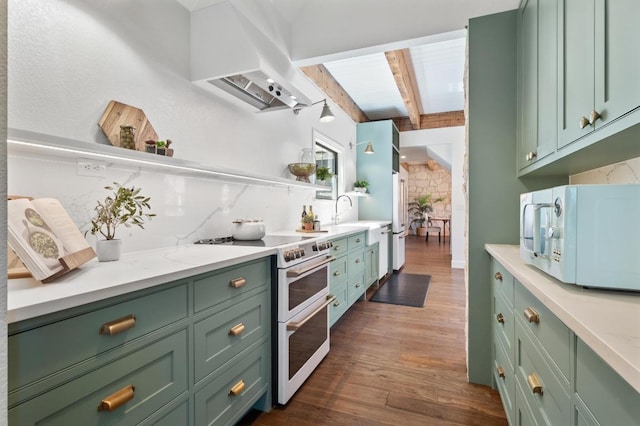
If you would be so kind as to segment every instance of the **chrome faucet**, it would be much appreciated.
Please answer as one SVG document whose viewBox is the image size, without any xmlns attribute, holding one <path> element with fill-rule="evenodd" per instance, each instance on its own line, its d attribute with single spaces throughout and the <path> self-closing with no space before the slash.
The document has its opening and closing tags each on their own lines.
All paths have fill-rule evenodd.
<svg viewBox="0 0 640 426">
<path fill-rule="evenodd" d="M 344 194 L 341 195 L 340 195 L 336 198 L 335 207 L 335 214 L 333 224 L 336 225 L 339 223 L 338 216 L 338 203 L 341 198 L 344 197 L 349 200 L 350 206 L 353 207 L 352 201 L 350 197 Z"/>
</svg>

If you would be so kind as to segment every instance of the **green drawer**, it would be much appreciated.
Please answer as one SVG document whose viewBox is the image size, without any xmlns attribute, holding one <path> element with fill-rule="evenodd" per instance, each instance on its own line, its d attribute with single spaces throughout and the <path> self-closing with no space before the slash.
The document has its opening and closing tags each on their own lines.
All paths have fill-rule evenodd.
<svg viewBox="0 0 640 426">
<path fill-rule="evenodd" d="M 364 277 L 364 272 L 354 275 L 350 275 L 348 283 L 348 302 L 349 306 L 356 302 L 366 291 L 366 287 Z"/>
<path fill-rule="evenodd" d="M 513 365 L 514 353 L 515 325 L 512 309 L 499 293 L 493 293 L 493 313 L 492 320 L 495 339 L 496 338 L 500 339 L 508 354 L 511 365 Z"/>
<path fill-rule="evenodd" d="M 514 316 L 519 319 L 539 342 L 538 347 L 544 348 L 555 365 L 564 376 L 564 380 L 568 383 L 570 372 L 571 332 L 569 328 L 561 321 L 520 283 L 516 281 Z M 539 320 L 536 322 L 535 318 L 527 319 L 527 313 L 531 313 L 531 310 L 538 314 Z"/>
<path fill-rule="evenodd" d="M 363 247 L 364 247 L 366 240 L 365 233 L 358 233 L 360 234 L 353 235 L 348 237 L 348 247 L 349 251 Z"/>
<path fill-rule="evenodd" d="M 334 295 L 336 299 L 329 307 L 329 318 L 330 326 L 333 326 L 338 319 L 346 312 L 349 306 L 348 301 L 348 289 L 346 280 L 334 286 L 333 284 L 331 285 L 330 294 Z"/>
<path fill-rule="evenodd" d="M 515 426 L 538 426 L 545 423 L 539 423 L 535 418 L 531 407 L 530 407 L 524 392 L 516 380 L 515 393 L 515 413 L 513 423 L 510 420 L 509 424 Z"/>
<path fill-rule="evenodd" d="M 213 273 L 201 275 L 194 279 L 194 289 L 193 293 L 194 309 L 194 313 L 200 312 L 208 308 L 215 306 L 241 294 L 267 285 L 270 281 L 270 263 L 269 258 L 264 258 L 259 260 L 219 270 Z"/>
<path fill-rule="evenodd" d="M 331 249 L 331 255 L 335 256 L 337 257 L 347 253 L 349 249 L 348 244 L 348 238 L 339 238 L 341 239 L 333 240 L 333 246 Z"/>
<path fill-rule="evenodd" d="M 491 281 L 494 294 L 495 293 L 500 293 L 508 303 L 511 308 L 514 303 L 514 278 L 501 264 L 494 259 L 492 259 L 491 272 Z"/>
<path fill-rule="evenodd" d="M 563 383 L 563 378 L 556 375 L 555 370 L 550 367 L 548 363 L 549 359 L 544 352 L 539 351 L 539 344 L 530 338 L 523 325 L 520 321 L 516 321 L 516 362 L 515 371 L 516 379 L 523 391 L 524 395 L 536 418 L 540 424 L 559 425 L 570 425 L 571 410 L 568 384 Z M 542 388 L 540 393 L 534 393 L 529 380 L 535 377 Z"/>
<path fill-rule="evenodd" d="M 13 425 L 111 425 L 136 424 L 164 406 L 188 389 L 187 344 L 187 330 L 184 329 L 107 364 L 102 367 L 8 410 L 9 423 Z M 99 411 L 98 407 L 104 399 L 129 386 L 133 386 L 134 394 L 132 399 L 112 411 Z"/>
<path fill-rule="evenodd" d="M 348 275 L 347 266 L 348 258 L 346 255 L 337 258 L 329 264 L 330 283 L 333 285 L 339 283 L 346 281 Z"/>
<path fill-rule="evenodd" d="M 194 348 L 195 382 L 197 382 L 213 372 L 225 363 L 263 337 L 270 333 L 270 304 L 269 293 L 265 291 L 194 324 Z"/>
<path fill-rule="evenodd" d="M 631 425 L 640 423 L 640 394 L 633 388 L 603 360 L 581 340 L 577 338 L 576 349 L 576 381 L 575 386 L 577 394 L 584 402 L 592 414 L 601 424 L 620 425 Z"/>
<path fill-rule="evenodd" d="M 509 424 L 514 424 L 515 406 L 515 378 L 513 366 L 509 356 L 506 350 L 502 345 L 498 339 L 493 340 L 495 358 L 493 364 L 494 383 L 498 389 Z"/>
<path fill-rule="evenodd" d="M 8 341 L 9 370 L 8 372 L 9 392 L 48 375 L 116 347 L 186 317 L 187 313 L 187 285 L 183 284 L 128 301 L 9 336 Z M 114 335 L 104 335 L 99 333 L 102 325 L 129 315 L 135 316 L 135 325 L 131 328 Z"/>
<path fill-rule="evenodd" d="M 195 425 L 228 425 L 238 420 L 259 398 L 262 394 L 268 390 L 269 382 L 269 345 L 265 343 L 243 354 L 241 358 L 234 362 L 232 366 L 216 377 L 195 394 Z M 244 382 L 244 389 L 236 395 L 231 394 L 231 389 L 240 383 Z"/>
<path fill-rule="evenodd" d="M 358 275 L 363 272 L 365 268 L 365 264 L 364 251 L 362 250 L 357 250 L 357 251 L 349 253 L 347 262 L 348 264 L 347 268 L 349 277 L 351 277 L 357 274 Z"/>
</svg>

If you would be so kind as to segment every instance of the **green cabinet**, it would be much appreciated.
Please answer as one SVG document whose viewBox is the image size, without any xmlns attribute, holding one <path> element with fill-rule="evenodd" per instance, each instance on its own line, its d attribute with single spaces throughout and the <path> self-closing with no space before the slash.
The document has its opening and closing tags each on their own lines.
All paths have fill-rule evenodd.
<svg viewBox="0 0 640 426">
<path fill-rule="evenodd" d="M 357 300 L 361 299 L 370 285 L 374 281 L 369 282 L 367 277 L 369 274 L 368 255 L 370 247 L 365 246 L 366 237 L 364 231 L 332 241 L 331 253 L 336 259 L 330 263 L 329 271 L 330 283 L 330 293 L 337 297 L 329 309 L 329 316 L 330 326 L 334 325 L 337 321 Z"/>
<path fill-rule="evenodd" d="M 554 152 L 556 148 L 557 108 L 557 2 L 553 0 L 524 0 L 518 12 L 518 143 L 518 168 L 522 169 Z"/>
<path fill-rule="evenodd" d="M 364 152 L 366 144 L 357 146 L 357 180 L 366 180 L 369 184 L 367 197 L 358 197 L 358 216 L 360 220 L 392 220 L 393 206 L 391 202 L 393 193 L 393 174 L 396 167 L 395 163 L 398 162 L 397 167 L 399 167 L 399 144 L 399 133 L 393 121 L 389 120 L 361 123 L 357 125 L 357 143 L 371 141 L 375 150 L 375 154 L 368 154 Z"/>
<path fill-rule="evenodd" d="M 640 414 L 640 394 L 633 388 L 499 263 L 491 259 L 491 291 L 494 302 L 492 344 L 493 387 L 499 391 L 510 425 L 627 425 L 636 424 Z"/>
<path fill-rule="evenodd" d="M 589 133 L 619 118 L 640 106 L 640 84 L 637 79 L 640 72 L 640 63 L 637 58 L 640 53 L 640 46 L 628 35 L 633 34 L 640 18 L 640 4 L 634 0 L 601 1 L 597 0 L 560 0 L 560 37 L 558 43 L 561 60 L 559 70 L 559 147 L 563 147 L 583 137 Z"/>
<path fill-rule="evenodd" d="M 44 316 L 10 324 L 8 341 L 9 365 L 8 417 L 12 425 L 129 424 L 169 424 L 174 425 L 229 424 L 235 422 L 259 401 L 262 408 L 270 407 L 271 324 L 270 259 L 264 258 L 185 279 Z"/>
<path fill-rule="evenodd" d="M 365 252 L 365 285 L 368 287 L 377 281 L 379 277 L 379 243 L 373 243 L 375 244 L 366 247 Z"/>
</svg>

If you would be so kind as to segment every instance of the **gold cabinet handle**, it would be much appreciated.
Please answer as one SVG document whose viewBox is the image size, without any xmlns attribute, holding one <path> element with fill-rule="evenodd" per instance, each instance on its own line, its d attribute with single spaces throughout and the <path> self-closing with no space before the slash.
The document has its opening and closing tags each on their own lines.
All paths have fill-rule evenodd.
<svg viewBox="0 0 640 426">
<path fill-rule="evenodd" d="M 356 283 L 355 286 L 357 288 L 361 287 L 361 284 L 360 283 Z"/>
<path fill-rule="evenodd" d="M 244 391 L 245 387 L 245 384 L 243 380 L 241 380 L 235 384 L 229 391 L 229 395 L 233 396 L 237 396 Z"/>
<path fill-rule="evenodd" d="M 536 159 L 537 154 L 536 152 L 528 152 L 525 157 L 526 161 L 532 161 L 535 157 Z"/>
<path fill-rule="evenodd" d="M 542 395 L 543 393 L 542 387 L 536 374 L 534 373 L 533 373 L 528 376 L 527 381 L 532 393 Z"/>
<path fill-rule="evenodd" d="M 335 271 L 334 274 L 334 276 L 339 276 L 340 275 L 340 271 Z"/>
<path fill-rule="evenodd" d="M 360 263 L 360 259 L 358 257 L 355 261 L 356 264 Z"/>
<path fill-rule="evenodd" d="M 580 129 L 584 129 L 586 127 L 590 124 L 588 118 L 583 116 L 583 117 L 580 118 L 579 123 Z"/>
<path fill-rule="evenodd" d="M 502 366 L 498 366 L 496 369 L 499 377 L 504 379 L 505 377 L 505 372 L 503 367 Z"/>
<path fill-rule="evenodd" d="M 100 327 L 99 334 L 104 335 L 114 335 L 125 331 L 134 327 L 136 323 L 136 319 L 134 315 L 131 314 L 124 317 L 105 323 Z"/>
<path fill-rule="evenodd" d="M 129 385 L 103 399 L 98 407 L 98 411 L 113 411 L 134 398 L 135 394 L 135 386 Z"/>
<path fill-rule="evenodd" d="M 334 250 L 337 251 L 341 250 L 340 249 L 340 247 L 341 246 L 338 245 L 334 246 Z"/>
<path fill-rule="evenodd" d="M 239 323 L 230 329 L 228 334 L 232 336 L 237 336 L 244 332 L 245 330 L 245 326 L 243 323 Z"/>
<path fill-rule="evenodd" d="M 356 243 L 360 243 L 361 241 L 358 237 L 356 240 Z"/>
<path fill-rule="evenodd" d="M 338 307 L 340 305 L 340 301 L 336 299 L 334 303 L 333 304 L 334 307 Z"/>
<path fill-rule="evenodd" d="M 500 272 L 496 272 L 494 276 L 494 279 L 497 280 L 502 281 L 503 279 L 503 277 L 501 273 Z"/>
<path fill-rule="evenodd" d="M 596 120 L 600 119 L 601 117 L 601 116 L 597 111 L 593 110 L 590 113 L 589 120 L 589 124 L 594 125 Z"/>
<path fill-rule="evenodd" d="M 241 277 L 233 279 L 230 282 L 230 286 L 234 288 L 239 288 L 243 287 L 246 283 L 246 279 L 244 277 Z"/>
<path fill-rule="evenodd" d="M 524 315 L 528 322 L 533 323 L 531 322 L 538 324 L 540 321 L 540 317 L 538 313 L 530 307 L 529 307 L 524 310 Z"/>
<path fill-rule="evenodd" d="M 496 317 L 498 323 L 504 324 L 504 317 L 502 313 L 498 313 Z"/>
</svg>

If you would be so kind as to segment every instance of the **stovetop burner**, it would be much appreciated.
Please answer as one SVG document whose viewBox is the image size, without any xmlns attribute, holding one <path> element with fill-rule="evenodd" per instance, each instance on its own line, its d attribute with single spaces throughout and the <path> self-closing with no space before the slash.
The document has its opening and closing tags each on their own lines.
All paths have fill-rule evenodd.
<svg viewBox="0 0 640 426">
<path fill-rule="evenodd" d="M 221 244 L 228 245 L 249 246 L 260 247 L 274 247 L 299 242 L 312 237 L 292 236 L 265 235 L 261 240 L 236 240 L 231 237 L 220 237 L 209 239 L 202 239 L 195 242 L 195 244 L 208 244 L 217 245 Z"/>
</svg>

